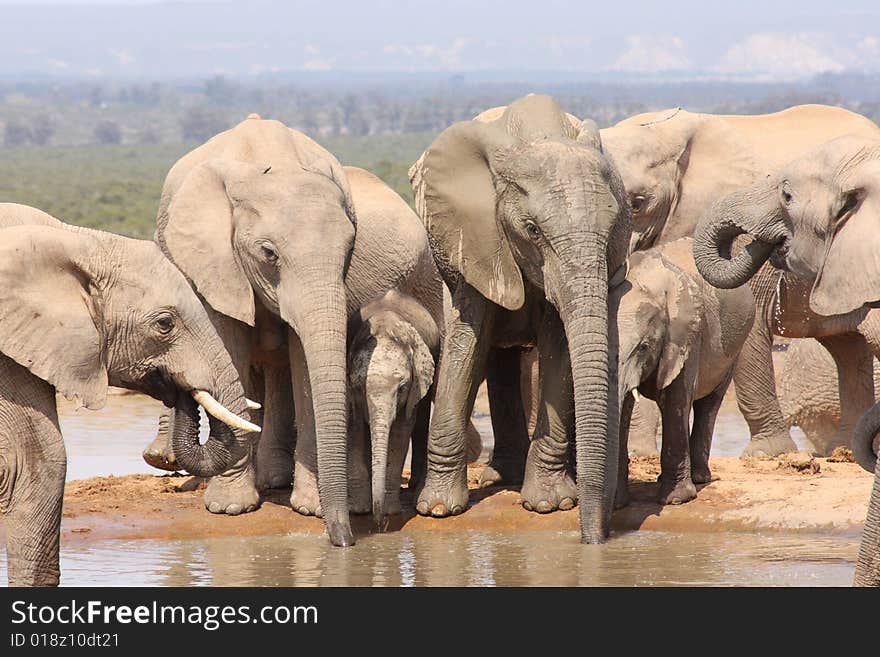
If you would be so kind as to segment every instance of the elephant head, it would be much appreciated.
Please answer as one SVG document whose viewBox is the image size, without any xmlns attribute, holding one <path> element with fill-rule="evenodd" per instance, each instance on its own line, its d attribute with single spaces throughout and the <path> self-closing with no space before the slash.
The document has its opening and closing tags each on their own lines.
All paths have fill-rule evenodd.
<svg viewBox="0 0 880 657">
<path fill-rule="evenodd" d="M 415 422 L 418 403 L 428 394 L 433 383 L 435 356 L 439 348 L 439 333 L 433 320 L 427 312 L 413 300 L 391 291 L 381 299 L 367 306 L 361 313 L 363 320 L 351 343 L 349 377 L 353 401 L 358 416 L 366 420 L 370 431 L 372 509 L 377 526 L 381 527 L 386 514 L 385 504 L 389 473 L 393 485 L 399 487 L 399 472 L 388 473 L 389 441 L 397 438 L 395 449 L 405 450 Z M 408 321 L 400 310 L 402 304 L 408 305 L 419 317 L 414 321 Z"/>
<path fill-rule="evenodd" d="M 694 256 L 700 272 L 714 287 L 734 288 L 747 281 L 769 258 L 774 265 L 814 281 L 809 300 L 811 309 L 821 315 L 843 314 L 880 299 L 880 239 L 875 228 L 880 218 L 880 141 L 854 136 L 845 136 L 830 141 L 755 184 L 718 200 L 702 218 L 695 237 Z M 735 256 L 731 256 L 732 242 L 743 233 L 754 239 Z"/>
<path fill-rule="evenodd" d="M 691 355 L 699 337 L 703 311 L 701 296 L 697 283 L 660 254 L 650 253 L 638 258 L 633 257 L 626 284 L 619 286 L 618 323 L 619 374 L 620 400 L 643 383 L 650 382 L 658 391 L 668 387 L 680 373 Z"/>
<path fill-rule="evenodd" d="M 608 441 L 616 439 L 616 403 L 609 404 L 609 365 L 616 371 L 616 355 L 609 351 L 608 281 L 625 263 L 630 232 L 629 215 L 622 184 L 611 161 L 605 156 L 594 122 L 573 123 L 552 97 L 531 94 L 509 105 L 494 122 L 466 121 L 451 126 L 436 139 L 410 173 L 436 259 L 446 278 L 460 278 L 490 301 L 510 311 L 523 306 L 527 284 L 537 288 L 557 310 L 565 326 L 571 362 L 575 403 L 578 482 L 582 540 L 597 543 L 605 539 L 613 482 L 606 472 L 617 452 L 616 442 L 611 450 Z"/>
<path fill-rule="evenodd" d="M 182 467 L 199 476 L 212 476 L 223 472 L 244 455 L 250 433 L 260 429 L 246 419 L 248 412 L 244 392 L 231 360 L 199 300 L 181 273 L 165 258 L 155 243 L 66 226 L 57 221 L 57 228 L 46 225 L 43 214 L 35 212 L 35 224 L 2 229 L 0 265 L 0 351 L 55 387 L 58 392 L 92 410 L 105 404 L 107 384 L 141 391 L 175 408 L 178 421 L 173 441 Z M 211 427 L 208 442 L 199 445 L 199 403 L 209 414 Z M 6 205 L 0 212 L 0 225 L 10 208 Z M 19 219 L 24 206 L 16 206 Z"/>
<path fill-rule="evenodd" d="M 241 137 L 242 161 L 231 156 L 206 160 L 190 168 L 180 180 L 173 169 L 167 178 L 177 180 L 177 188 L 167 195 L 158 222 L 157 241 L 214 311 L 253 326 L 255 321 L 255 296 L 273 313 L 290 326 L 303 345 L 313 399 L 317 447 L 319 492 L 327 531 L 333 545 L 353 545 L 347 505 L 346 298 L 344 279 L 354 244 L 356 220 L 350 190 L 342 165 L 310 139 L 278 122 L 249 119 L 236 128 Z M 275 155 L 275 159 L 253 164 L 254 154 Z"/>
</svg>

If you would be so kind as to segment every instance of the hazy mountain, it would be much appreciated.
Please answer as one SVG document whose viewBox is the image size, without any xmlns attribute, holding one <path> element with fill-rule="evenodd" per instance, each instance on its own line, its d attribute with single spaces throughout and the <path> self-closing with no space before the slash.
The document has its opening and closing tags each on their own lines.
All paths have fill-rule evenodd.
<svg viewBox="0 0 880 657">
<path fill-rule="evenodd" d="M 696 79 L 793 79 L 824 73 L 880 71 L 880 4 L 873 0 L 826 2 L 747 0 L 722 5 L 704 0 L 594 3 L 553 0 L 431 0 L 404 2 L 387 0 L 267 2 L 184 1 L 161 3 L 115 0 L 86 4 L 57 0 L 53 3 L 0 0 L 0 77 L 191 77 L 221 73 L 234 76 L 319 73 L 323 74 L 461 72 L 514 79 L 547 70 L 570 76 L 692 78 Z"/>
</svg>

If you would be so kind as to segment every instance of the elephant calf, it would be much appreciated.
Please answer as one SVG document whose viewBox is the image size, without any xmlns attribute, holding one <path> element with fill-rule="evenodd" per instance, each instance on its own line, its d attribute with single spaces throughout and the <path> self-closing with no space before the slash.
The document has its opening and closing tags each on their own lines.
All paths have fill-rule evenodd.
<svg viewBox="0 0 880 657">
<path fill-rule="evenodd" d="M 710 481 L 708 459 L 716 416 L 731 379 L 734 365 L 754 320 L 754 300 L 748 286 L 727 290 L 718 290 L 708 285 L 699 275 L 693 260 L 691 238 L 684 238 L 632 256 L 627 282 L 620 287 L 618 312 L 620 400 L 623 399 L 617 505 L 626 505 L 628 469 L 626 440 L 634 396 L 640 393 L 657 402 L 662 415 L 662 442 L 659 502 L 663 504 L 682 504 L 696 497 L 696 484 Z M 694 412 L 693 428 L 688 425 L 691 408 Z"/>
</svg>

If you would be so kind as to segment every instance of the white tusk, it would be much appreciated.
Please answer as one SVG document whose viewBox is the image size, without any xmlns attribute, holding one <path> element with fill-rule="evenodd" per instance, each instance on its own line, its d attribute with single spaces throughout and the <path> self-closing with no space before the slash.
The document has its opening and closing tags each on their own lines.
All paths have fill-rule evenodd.
<svg viewBox="0 0 880 657">
<path fill-rule="evenodd" d="M 639 389 L 633 389 L 632 391 L 634 398 L 636 402 L 640 402 L 641 400 L 641 396 L 638 390 Z"/>
<path fill-rule="evenodd" d="M 233 428 L 249 432 L 261 432 L 261 427 L 241 418 L 227 409 L 215 399 L 207 392 L 203 390 L 195 390 L 190 393 L 194 400 L 199 404 L 212 416 Z"/>
<path fill-rule="evenodd" d="M 261 404 L 252 400 L 245 398 L 246 404 L 248 409 L 253 410 L 258 410 L 262 408 Z"/>
</svg>

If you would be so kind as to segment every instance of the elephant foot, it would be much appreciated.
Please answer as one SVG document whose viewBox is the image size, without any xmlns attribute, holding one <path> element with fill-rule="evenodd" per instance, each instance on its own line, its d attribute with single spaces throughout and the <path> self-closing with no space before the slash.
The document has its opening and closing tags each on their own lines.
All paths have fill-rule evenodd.
<svg viewBox="0 0 880 657">
<path fill-rule="evenodd" d="M 435 474 L 429 469 L 426 482 L 419 494 L 415 509 L 420 515 L 438 517 L 461 514 L 468 507 L 468 491 L 465 467 L 454 471 L 440 475 Z"/>
<path fill-rule="evenodd" d="M 678 481 L 670 481 L 661 477 L 660 482 L 660 491 L 658 497 L 658 503 L 662 505 L 676 505 L 685 503 L 696 498 L 697 494 L 696 488 L 693 482 L 689 477 Z"/>
<path fill-rule="evenodd" d="M 541 513 L 547 513 L 558 510 L 568 510 L 575 506 L 577 498 L 577 490 L 574 482 L 565 470 L 549 470 L 536 468 L 527 472 L 521 491 L 522 505 L 526 510 Z"/>
<path fill-rule="evenodd" d="M 618 484 L 615 496 L 614 505 L 614 510 L 624 508 L 630 504 L 630 498 L 628 488 L 628 484 L 626 485 Z"/>
<path fill-rule="evenodd" d="M 210 478 L 204 496 L 205 507 L 212 513 L 218 514 L 237 515 L 254 511 L 260 505 L 260 496 L 254 484 L 252 468 L 248 468 L 244 471 L 232 474 L 225 474 Z"/>
<path fill-rule="evenodd" d="M 293 457 L 287 450 L 277 449 L 271 455 L 260 453 L 257 465 L 257 489 L 262 490 L 291 487 L 293 478 Z"/>
<path fill-rule="evenodd" d="M 491 462 L 482 472 L 479 479 L 479 488 L 485 488 L 496 485 L 520 485 L 524 478 L 525 462 L 521 459 L 517 459 L 493 456 Z"/>
<path fill-rule="evenodd" d="M 691 475 L 691 479 L 694 484 L 706 484 L 711 482 L 712 475 L 708 464 L 702 464 L 700 465 L 692 464 Z"/>
<path fill-rule="evenodd" d="M 742 457 L 773 457 L 785 453 L 799 451 L 796 445 L 789 435 L 783 434 L 784 435 L 770 437 L 766 438 L 752 439 L 742 453 Z"/>
<path fill-rule="evenodd" d="M 319 492 L 316 475 L 306 467 L 296 464 L 294 477 L 293 488 L 290 500 L 291 506 L 294 510 L 302 515 L 311 516 L 323 517 L 320 501 Z"/>
</svg>

